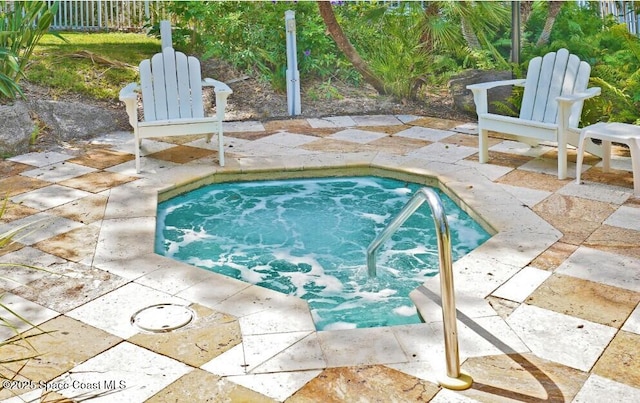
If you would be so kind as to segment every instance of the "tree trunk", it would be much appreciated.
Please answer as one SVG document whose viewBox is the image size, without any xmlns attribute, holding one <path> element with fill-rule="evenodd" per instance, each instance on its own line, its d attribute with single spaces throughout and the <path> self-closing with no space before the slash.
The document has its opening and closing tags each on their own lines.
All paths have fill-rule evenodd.
<svg viewBox="0 0 640 403">
<path fill-rule="evenodd" d="M 532 8 L 533 2 L 531 1 L 520 1 L 520 34 L 521 42 L 520 44 L 522 48 L 524 45 L 524 40 L 525 36 L 524 34 L 527 22 L 531 16 L 532 12 Z"/>
<path fill-rule="evenodd" d="M 357 71 L 362 75 L 364 80 L 369 84 L 380 94 L 386 94 L 384 83 L 372 72 L 364 60 L 360 56 L 356 49 L 351 44 L 341 27 L 337 21 L 330 1 L 323 1 L 319 0 L 317 3 L 321 15 L 329 33 L 338 47 L 352 64 Z"/>
<path fill-rule="evenodd" d="M 478 50 L 482 49 L 482 47 L 475 32 L 473 28 L 467 19 L 463 15 L 461 18 L 461 27 L 463 36 L 467 44 L 471 49 Z"/>
<path fill-rule="evenodd" d="M 466 43 L 469 48 L 474 50 L 478 50 L 483 49 L 479 41 L 475 31 L 469 19 L 472 14 L 472 10 L 473 5 L 468 1 L 461 1 L 457 3 L 457 5 L 459 11 L 461 26 L 461 32 Z"/>
<path fill-rule="evenodd" d="M 546 19 L 545 24 L 539 38 L 535 45 L 538 47 L 543 46 L 548 44 L 553 26 L 558 15 L 562 7 L 563 3 L 562 1 L 550 1 L 548 4 L 548 14 Z"/>
<path fill-rule="evenodd" d="M 435 47 L 435 40 L 430 30 L 425 28 L 423 29 L 420 41 L 426 54 L 430 54 L 434 51 Z M 425 20 L 427 24 L 432 18 L 437 18 L 440 10 L 440 6 L 439 2 L 435 1 L 430 1 L 425 4 L 424 14 Z"/>
</svg>

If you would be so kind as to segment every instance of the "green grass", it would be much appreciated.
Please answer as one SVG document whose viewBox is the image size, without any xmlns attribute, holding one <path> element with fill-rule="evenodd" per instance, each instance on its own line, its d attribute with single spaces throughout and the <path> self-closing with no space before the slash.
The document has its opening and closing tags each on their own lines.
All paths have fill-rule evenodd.
<svg viewBox="0 0 640 403">
<path fill-rule="evenodd" d="M 140 61 L 148 58 L 160 50 L 160 41 L 142 34 L 128 33 L 70 33 L 60 33 L 66 42 L 51 34 L 45 35 L 36 48 L 25 74 L 29 82 L 51 88 L 53 96 L 61 96 L 71 91 L 103 100 L 117 100 L 120 89 L 125 85 L 136 80 L 138 76 L 137 67 Z"/>
</svg>

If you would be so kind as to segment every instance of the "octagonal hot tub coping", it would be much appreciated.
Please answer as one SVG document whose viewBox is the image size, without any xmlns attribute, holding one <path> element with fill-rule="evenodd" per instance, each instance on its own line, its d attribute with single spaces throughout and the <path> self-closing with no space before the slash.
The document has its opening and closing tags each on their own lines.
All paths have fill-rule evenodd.
<svg viewBox="0 0 640 403">
<path fill-rule="evenodd" d="M 400 168 L 378 167 L 354 164 L 329 167 L 295 170 L 285 170 L 229 171 L 223 171 L 212 174 L 166 187 L 158 191 L 158 203 L 162 202 L 193 190 L 209 185 L 219 183 L 272 180 L 298 179 L 336 177 L 363 176 L 374 176 L 398 180 L 441 189 L 450 198 L 464 211 L 476 221 L 491 235 L 495 235 L 497 231 L 481 216 L 454 192 L 449 189 L 437 176 L 427 175 Z"/>
<path fill-rule="evenodd" d="M 454 263 L 453 268 L 458 310 L 470 318 L 493 317 L 496 321 L 508 326 L 484 298 L 522 269 L 561 237 L 561 233 L 537 215 L 514 196 L 470 166 L 433 162 L 420 166 L 408 164 L 399 167 L 370 162 L 366 164 L 338 162 L 328 157 L 320 167 L 293 169 L 272 164 L 268 167 L 244 168 L 217 168 L 205 175 L 193 175 L 185 180 L 183 171 L 178 174 L 182 179 L 148 194 L 157 203 L 209 184 L 236 181 L 370 175 L 402 180 L 439 188 L 494 236 Z M 422 294 L 417 295 L 414 290 L 411 296 L 427 323 L 383 328 L 370 328 L 330 331 L 316 331 L 308 325 L 313 322 L 306 301 L 198 268 L 153 253 L 153 244 L 135 259 L 154 261 L 166 270 L 184 270 L 188 280 L 182 289 L 177 289 L 175 284 L 161 284 L 157 289 L 186 299 L 191 302 L 204 304 L 239 318 L 243 336 L 248 335 L 286 333 L 295 330 L 285 323 L 291 317 L 287 310 L 303 318 L 304 325 L 297 330 L 317 335 L 322 347 L 325 365 L 317 368 L 345 365 L 380 364 L 408 365 L 405 372 L 423 373 L 411 365 L 425 359 L 415 348 L 406 337 L 407 332 L 433 333 L 428 324 L 442 321 L 440 306 Z M 397 345 L 389 348 L 398 350 L 397 354 L 386 354 L 384 358 L 364 358 L 358 354 L 346 363 L 327 357 L 334 347 L 343 345 L 344 336 L 367 343 L 360 348 L 367 348 L 372 340 L 386 340 Z M 206 287 L 214 283 L 220 286 L 228 284 L 232 289 L 225 300 L 214 304 L 207 302 L 206 293 L 188 292 L 194 287 Z M 269 301 L 262 312 L 265 324 L 255 323 L 261 319 L 253 312 L 243 316 L 243 308 L 234 306 L 232 313 L 224 310 L 234 298 L 251 303 Z M 130 264 L 129 260 L 121 255 L 119 259 L 105 260 L 98 266 L 124 269 Z M 238 375 L 260 372 L 257 368 L 239 367 L 223 375 Z M 424 286 L 439 295 L 439 275 L 425 282 Z M 144 278 L 151 272 L 138 276 L 132 274 L 129 278 L 143 285 L 149 285 Z M 145 239 L 155 239 L 155 215 L 152 237 L 148 228 L 143 229 Z M 164 281 L 171 282 L 171 278 L 160 280 L 154 278 L 151 282 Z M 306 312 L 299 312 L 302 306 L 306 306 Z M 515 348 L 521 353 L 529 349 Z"/>
</svg>

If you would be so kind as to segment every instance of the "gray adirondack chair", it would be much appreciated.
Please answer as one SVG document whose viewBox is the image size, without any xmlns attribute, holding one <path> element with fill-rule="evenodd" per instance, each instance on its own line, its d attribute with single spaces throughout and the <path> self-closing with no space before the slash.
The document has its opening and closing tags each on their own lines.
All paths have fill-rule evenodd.
<svg viewBox="0 0 640 403">
<path fill-rule="evenodd" d="M 561 49 L 556 52 L 551 52 L 542 57 L 533 58 L 529 64 L 526 79 L 517 79 L 474 84 L 466 87 L 473 92 L 478 118 L 479 142 L 479 162 L 486 163 L 488 159 L 488 131 L 491 130 L 513 136 L 517 140 L 534 146 L 543 141 L 549 141 L 558 143 L 558 179 L 565 179 L 567 175 L 567 144 L 577 146 L 580 131 L 578 125 L 581 117 L 584 100 L 600 94 L 600 87 L 587 88 L 591 69 L 590 65 L 565 49 Z M 487 90 L 501 85 L 510 85 L 525 86 L 519 117 L 504 116 L 488 112 Z M 591 142 L 586 150 L 594 154 L 602 157 L 602 149 Z"/>
<path fill-rule="evenodd" d="M 232 91 L 225 83 L 209 78 L 201 78 L 200 62 L 197 58 L 175 51 L 172 47 L 167 47 L 150 59 L 142 61 L 139 66 L 140 74 L 140 83 L 131 83 L 120 91 L 119 99 L 125 103 L 130 123 L 134 130 L 135 140 L 135 157 L 136 171 L 140 174 L 140 148 L 142 139 L 152 137 L 206 134 L 206 141 L 210 141 L 213 134 L 218 133 L 219 166 L 224 166 L 224 144 L 222 123 L 224 119 L 227 100 Z M 202 86 L 213 86 L 215 94 L 216 115 L 212 117 L 205 116 L 202 95 Z M 142 94 L 143 120 L 138 117 L 138 94 Z"/>
</svg>

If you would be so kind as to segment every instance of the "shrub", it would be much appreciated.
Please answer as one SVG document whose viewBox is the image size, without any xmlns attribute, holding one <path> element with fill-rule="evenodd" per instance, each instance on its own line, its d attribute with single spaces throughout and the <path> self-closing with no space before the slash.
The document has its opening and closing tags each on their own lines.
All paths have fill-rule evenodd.
<svg viewBox="0 0 640 403">
<path fill-rule="evenodd" d="M 53 20 L 54 15 L 57 9 L 57 3 L 50 7 L 45 1 L 0 1 L 0 94 L 4 97 L 12 99 L 23 94 L 17 84 L 23 75 L 35 46 L 43 35 L 47 32 Z"/>
<path fill-rule="evenodd" d="M 398 9 L 382 13 L 376 21 L 375 27 L 378 32 L 367 42 L 362 44 L 364 58 L 368 61 L 369 66 L 384 83 L 387 91 L 400 99 L 415 99 L 419 88 L 427 82 L 428 75 L 433 72 L 432 55 L 425 52 L 422 40 L 422 28 L 423 12 L 419 3 L 401 5 Z"/>
<path fill-rule="evenodd" d="M 176 31 L 180 34 L 173 39 L 177 46 L 192 51 L 201 52 L 203 58 L 215 57 L 229 61 L 234 67 L 247 72 L 257 71 L 266 80 L 270 81 L 275 88 L 285 89 L 286 53 L 286 35 L 284 23 L 284 12 L 291 9 L 296 12 L 298 67 L 301 73 L 321 77 L 328 77 L 340 72 L 344 65 L 340 63 L 338 53 L 332 40 L 324 33 L 324 24 L 317 11 L 315 2 L 238 2 L 234 1 L 222 2 L 184 2 L 176 1 L 167 4 L 168 11 L 178 16 Z"/>
<path fill-rule="evenodd" d="M 0 48 L 0 98 L 4 97 L 6 98 L 13 99 L 20 95 L 22 96 L 23 94 L 20 88 L 12 77 L 20 70 L 15 55 L 8 48 Z"/>
</svg>

